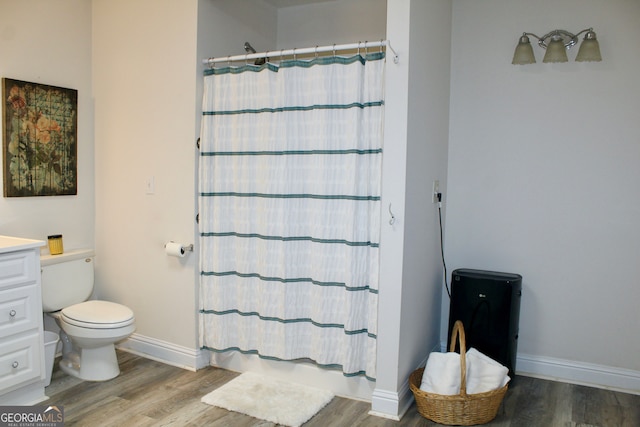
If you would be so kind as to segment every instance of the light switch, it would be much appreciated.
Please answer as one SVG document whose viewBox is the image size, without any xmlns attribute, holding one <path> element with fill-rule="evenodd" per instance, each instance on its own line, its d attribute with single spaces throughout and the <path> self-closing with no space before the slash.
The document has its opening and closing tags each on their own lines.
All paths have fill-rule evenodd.
<svg viewBox="0 0 640 427">
<path fill-rule="evenodd" d="M 146 187 L 146 194 L 150 195 L 155 194 L 155 177 L 153 176 L 147 178 L 145 183 Z"/>
</svg>

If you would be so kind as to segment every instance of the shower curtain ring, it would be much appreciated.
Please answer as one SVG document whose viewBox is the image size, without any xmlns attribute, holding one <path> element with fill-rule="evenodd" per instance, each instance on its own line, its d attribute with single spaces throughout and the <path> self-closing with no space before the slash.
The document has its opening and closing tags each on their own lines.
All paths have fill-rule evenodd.
<svg viewBox="0 0 640 427">
<path fill-rule="evenodd" d="M 336 54 L 336 45 L 334 42 L 333 47 L 333 55 L 335 58 Z"/>
<path fill-rule="evenodd" d="M 365 56 L 369 55 L 368 54 L 368 49 L 367 45 L 368 41 L 365 41 L 364 45 L 365 51 Z"/>
<path fill-rule="evenodd" d="M 245 56 L 245 65 L 248 65 L 248 53 L 246 53 Z"/>
<path fill-rule="evenodd" d="M 315 51 L 315 58 L 318 58 L 318 45 L 316 45 L 315 49 L 314 53 Z"/>
<path fill-rule="evenodd" d="M 358 41 L 357 54 L 359 57 L 360 55 L 360 47 L 361 41 Z"/>
<path fill-rule="evenodd" d="M 297 59 L 296 53 L 296 49 L 294 46 L 293 51 L 293 60 L 296 61 Z"/>
</svg>

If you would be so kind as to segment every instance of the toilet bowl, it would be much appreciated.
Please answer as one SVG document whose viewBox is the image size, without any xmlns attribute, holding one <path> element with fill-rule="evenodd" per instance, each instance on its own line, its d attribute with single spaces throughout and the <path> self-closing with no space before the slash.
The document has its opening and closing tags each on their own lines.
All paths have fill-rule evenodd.
<svg viewBox="0 0 640 427">
<path fill-rule="evenodd" d="M 84 380 L 95 381 L 105 381 L 118 376 L 120 372 L 115 349 L 115 343 L 127 338 L 135 331 L 135 319 L 133 311 L 124 305 L 106 301 L 94 300 L 85 301 L 93 288 L 93 251 L 74 251 L 65 258 L 61 255 L 41 257 L 43 309 L 47 315 L 53 317 L 60 329 L 60 337 L 63 344 L 63 357 L 58 366 L 66 373 Z"/>
<path fill-rule="evenodd" d="M 50 314 L 56 321 L 61 330 L 61 338 L 63 342 L 63 357 L 59 365 L 62 370 L 68 374 L 85 380 L 96 381 L 105 381 L 118 376 L 120 372 L 115 351 L 115 343 L 129 337 L 135 330 L 134 318 L 133 313 L 128 307 L 110 302 L 93 300 L 70 306 L 60 311 Z M 65 352 L 64 343 L 71 344 Z"/>
</svg>

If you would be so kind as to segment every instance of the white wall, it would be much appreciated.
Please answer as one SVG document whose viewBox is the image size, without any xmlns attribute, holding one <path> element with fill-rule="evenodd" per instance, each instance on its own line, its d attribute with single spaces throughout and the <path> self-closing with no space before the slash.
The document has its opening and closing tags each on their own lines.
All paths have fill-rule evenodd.
<svg viewBox="0 0 640 427">
<path fill-rule="evenodd" d="M 405 229 L 407 138 L 407 120 L 409 97 L 410 35 L 407 23 L 410 19 L 411 0 L 389 0 L 387 14 L 387 36 L 398 56 L 398 63 L 394 64 L 388 56 L 385 71 L 385 110 L 382 187 L 381 210 L 380 275 L 378 306 L 377 369 L 376 387 L 372 395 L 372 411 L 382 414 L 397 415 L 401 412 L 400 404 L 399 385 L 402 381 L 399 375 L 398 366 L 401 350 L 401 329 L 404 243 Z M 391 212 L 395 219 L 391 225 Z"/>
<path fill-rule="evenodd" d="M 411 0 L 410 40 L 409 97 L 407 118 L 408 128 L 406 188 L 406 220 L 403 263 L 402 310 L 402 323 L 399 331 L 401 350 L 398 363 L 401 382 L 405 382 L 410 374 L 439 343 L 440 303 L 443 290 L 443 272 L 440 248 L 440 236 L 437 204 L 432 199 L 433 181 L 438 180 L 441 193 L 447 193 L 447 173 L 450 67 L 451 2 L 447 0 Z"/>
<path fill-rule="evenodd" d="M 517 369 L 530 369 L 547 357 L 566 365 L 585 363 L 615 370 L 621 368 L 635 371 L 636 378 L 640 380 L 640 340 L 636 339 L 640 324 L 638 313 L 640 265 L 637 258 L 640 251 L 640 167 L 640 86 L 637 79 L 640 66 L 637 43 L 640 36 L 640 2 L 625 0 L 600 1 L 592 0 L 539 1 L 509 0 L 454 0 L 449 171 L 447 198 L 446 253 L 450 268 L 475 268 L 519 273 L 524 277 L 518 353 L 532 362 Z M 534 45 L 538 64 L 517 67 L 510 64 L 518 37 L 525 31 L 541 35 L 555 28 L 576 32 L 586 27 L 595 28 L 604 60 L 598 63 L 573 63 L 578 47 L 569 50 L 569 64 L 542 64 L 543 50 Z M 443 313 L 443 341 L 448 313 Z"/>
<path fill-rule="evenodd" d="M 195 298 L 195 253 L 182 259 L 166 257 L 163 248 L 164 243 L 173 240 L 188 244 L 194 242 L 194 182 L 196 79 L 197 0 L 170 0 L 94 0 L 93 5 L 93 72 L 96 130 L 96 285 L 100 297 L 127 305 L 135 312 L 137 327 L 136 336 L 194 350 L 197 345 Z M 154 194 L 147 194 L 146 181 L 154 180 Z"/>
<path fill-rule="evenodd" d="M 372 411 L 392 417 L 401 416 L 412 401 L 407 378 L 439 343 L 440 301 L 442 276 L 439 253 L 439 238 L 437 206 L 431 202 L 432 180 L 439 180 L 443 191 L 446 187 L 448 130 L 449 77 L 449 37 L 451 29 L 451 3 L 447 0 L 388 0 L 387 37 L 399 55 L 399 64 L 394 64 L 389 59 L 386 71 L 385 142 L 383 161 L 383 213 L 381 247 L 378 352 L 378 377 L 372 399 Z M 393 226 L 388 224 L 388 206 L 397 218 Z"/>
<path fill-rule="evenodd" d="M 95 0 L 93 18 L 93 55 L 96 110 L 96 280 L 100 296 L 130 306 L 136 315 L 137 331 L 125 346 L 131 350 L 165 360 L 185 360 L 184 365 L 191 367 L 198 363 L 197 311 L 197 275 L 196 178 L 197 152 L 195 143 L 198 136 L 201 110 L 203 57 L 244 53 L 243 42 L 269 41 L 272 47 L 275 43 L 275 12 L 265 5 L 235 0 L 135 0 Z M 162 245 L 171 240 L 196 245 L 196 251 L 182 259 L 166 257 Z M 154 178 L 155 194 L 147 194 L 146 181 Z"/>
<path fill-rule="evenodd" d="M 335 0 L 333 1 L 287 7 L 278 9 L 278 20 L 277 49 L 284 49 L 301 48 L 346 43 L 352 43 L 360 41 L 379 41 L 385 39 L 387 0 Z"/>
<path fill-rule="evenodd" d="M 28 2 L 11 0 L 0 0 L 0 77 L 9 78 L 78 90 L 78 181 L 78 194 L 74 196 L 0 198 L 0 234 L 44 240 L 51 234 L 63 234 L 65 249 L 94 246 L 94 193 L 93 102 L 91 94 L 91 3 L 85 0 L 69 0 L 62 2 L 53 2 L 46 0 L 32 0 Z"/>
<path fill-rule="evenodd" d="M 198 48 L 203 58 L 245 54 L 244 43 L 249 42 L 259 53 L 276 47 L 277 22 L 277 9 L 261 0 L 199 0 Z M 203 80 L 200 72 L 197 80 Z M 201 109 L 201 98 L 198 107 Z"/>
</svg>

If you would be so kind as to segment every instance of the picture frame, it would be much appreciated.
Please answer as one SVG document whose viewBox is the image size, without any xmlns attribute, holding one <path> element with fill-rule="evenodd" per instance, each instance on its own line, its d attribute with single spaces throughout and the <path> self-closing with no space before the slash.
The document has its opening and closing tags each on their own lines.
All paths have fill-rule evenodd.
<svg viewBox="0 0 640 427">
<path fill-rule="evenodd" d="M 63 195 L 77 195 L 77 130 L 78 94 L 77 90 L 6 78 L 2 78 L 2 93 L 4 102 L 3 115 L 3 177 L 4 197 L 56 196 Z"/>
</svg>

